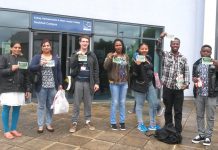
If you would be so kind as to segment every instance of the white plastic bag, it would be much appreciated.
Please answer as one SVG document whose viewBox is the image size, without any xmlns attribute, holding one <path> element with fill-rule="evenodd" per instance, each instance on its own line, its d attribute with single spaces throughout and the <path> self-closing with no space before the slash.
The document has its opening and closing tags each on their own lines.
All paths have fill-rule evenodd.
<svg viewBox="0 0 218 150">
<path fill-rule="evenodd" d="M 154 72 L 155 82 L 155 87 L 159 89 L 161 88 L 161 82 L 159 76 L 157 72 Z"/>
<path fill-rule="evenodd" d="M 53 114 L 57 114 L 66 113 L 69 111 L 69 103 L 66 98 L 65 95 L 65 91 L 63 90 L 58 90 L 58 91 L 55 96 L 53 103 L 51 107 L 52 110 L 53 108 Z"/>
</svg>

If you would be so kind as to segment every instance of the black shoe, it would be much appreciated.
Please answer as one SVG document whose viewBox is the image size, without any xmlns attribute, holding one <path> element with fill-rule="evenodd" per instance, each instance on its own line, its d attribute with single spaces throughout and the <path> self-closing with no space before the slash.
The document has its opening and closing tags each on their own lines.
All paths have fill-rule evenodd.
<svg viewBox="0 0 218 150">
<path fill-rule="evenodd" d="M 200 142 L 205 140 L 205 138 L 200 136 L 201 135 L 197 135 L 193 140 L 192 138 L 192 143 L 196 143 L 194 144 L 200 143 Z"/>
<path fill-rule="evenodd" d="M 54 132 L 54 128 L 50 126 L 48 127 L 46 126 L 47 131 L 52 132 Z"/>
<path fill-rule="evenodd" d="M 37 133 L 40 133 L 38 134 L 43 133 L 43 128 L 41 128 L 39 127 L 37 131 Z"/>
<path fill-rule="evenodd" d="M 120 123 L 120 130 L 126 130 L 125 125 L 125 123 Z"/>
<path fill-rule="evenodd" d="M 111 124 L 112 131 L 113 130 L 118 130 L 117 125 L 115 124 Z"/>
<path fill-rule="evenodd" d="M 206 146 L 210 146 L 211 144 L 211 139 L 209 138 L 205 138 L 204 142 L 203 140 L 203 145 Z"/>
</svg>

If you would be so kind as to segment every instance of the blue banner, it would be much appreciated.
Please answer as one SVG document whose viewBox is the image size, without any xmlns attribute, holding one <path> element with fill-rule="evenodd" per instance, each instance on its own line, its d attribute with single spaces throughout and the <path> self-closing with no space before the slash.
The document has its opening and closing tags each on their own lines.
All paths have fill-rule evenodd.
<svg viewBox="0 0 218 150">
<path fill-rule="evenodd" d="M 51 16 L 46 15 L 32 14 L 32 28 L 35 29 L 50 30 L 59 31 L 76 33 L 91 34 L 92 32 L 92 21 L 79 19 L 74 19 L 61 17 Z"/>
</svg>

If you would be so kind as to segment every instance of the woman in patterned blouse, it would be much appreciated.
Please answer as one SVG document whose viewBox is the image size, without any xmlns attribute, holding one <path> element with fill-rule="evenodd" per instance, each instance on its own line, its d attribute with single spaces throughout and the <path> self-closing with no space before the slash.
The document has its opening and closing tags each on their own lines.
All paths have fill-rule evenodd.
<svg viewBox="0 0 218 150">
<path fill-rule="evenodd" d="M 30 71 L 31 71 L 37 75 L 37 80 L 34 80 L 34 83 L 36 94 L 38 101 L 38 107 L 37 111 L 38 121 L 37 119 L 38 124 L 38 128 L 37 132 L 42 134 L 44 124 L 46 125 L 46 129 L 50 132 L 54 132 L 54 128 L 51 126 L 52 120 L 52 110 L 50 109 L 53 102 L 53 100 L 58 89 L 62 89 L 62 78 L 61 67 L 58 56 L 54 54 L 53 54 L 50 41 L 48 39 L 44 39 L 41 44 L 41 54 L 36 54 L 33 58 L 30 65 Z"/>
</svg>

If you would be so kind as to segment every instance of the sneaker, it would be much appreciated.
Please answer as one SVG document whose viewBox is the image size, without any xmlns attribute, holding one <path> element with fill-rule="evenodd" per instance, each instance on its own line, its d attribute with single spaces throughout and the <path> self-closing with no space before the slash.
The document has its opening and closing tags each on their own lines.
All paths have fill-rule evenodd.
<svg viewBox="0 0 218 150">
<path fill-rule="evenodd" d="M 69 130 L 70 133 L 72 133 L 76 132 L 77 124 L 77 122 L 73 122 L 73 124 L 72 124 L 70 129 Z"/>
<path fill-rule="evenodd" d="M 210 146 L 211 144 L 211 139 L 209 138 L 205 138 L 204 142 L 203 140 L 203 145 L 206 146 Z"/>
<path fill-rule="evenodd" d="M 138 124 L 138 125 L 137 129 L 142 132 L 143 132 L 143 133 L 148 131 L 147 127 L 142 123 Z"/>
<path fill-rule="evenodd" d="M 115 124 L 111 124 L 112 131 L 113 130 L 118 130 L 117 125 Z"/>
<path fill-rule="evenodd" d="M 120 130 L 126 130 L 125 125 L 125 123 L 120 123 Z"/>
<path fill-rule="evenodd" d="M 159 117 L 162 116 L 165 110 L 165 107 L 160 108 L 157 112 L 157 116 Z"/>
<path fill-rule="evenodd" d="M 195 144 L 202 142 L 200 141 L 204 141 L 204 137 L 202 137 L 199 135 L 197 135 L 193 140 L 192 138 L 192 143 L 196 143 Z"/>
<path fill-rule="evenodd" d="M 160 129 L 160 126 L 158 125 L 154 125 L 156 126 L 149 126 L 148 129 L 149 130 L 155 131 Z"/>
<path fill-rule="evenodd" d="M 95 128 L 91 122 L 87 122 L 86 125 L 86 127 L 90 130 L 95 130 Z"/>
</svg>

